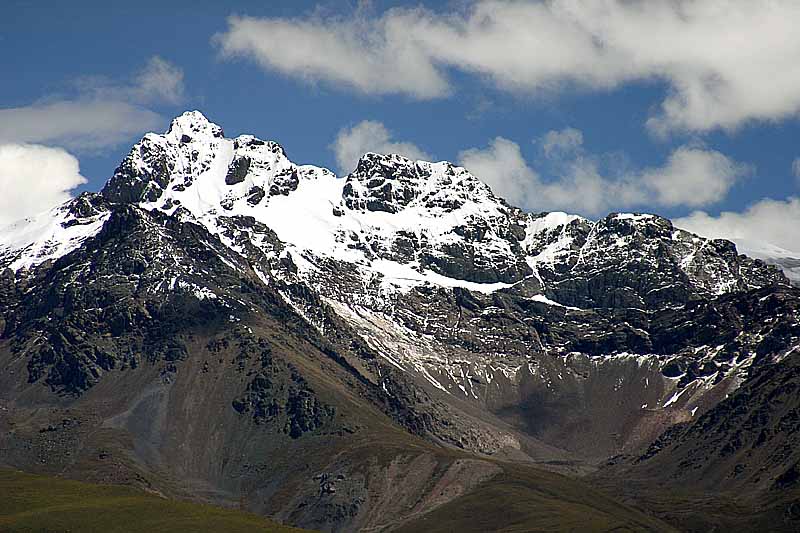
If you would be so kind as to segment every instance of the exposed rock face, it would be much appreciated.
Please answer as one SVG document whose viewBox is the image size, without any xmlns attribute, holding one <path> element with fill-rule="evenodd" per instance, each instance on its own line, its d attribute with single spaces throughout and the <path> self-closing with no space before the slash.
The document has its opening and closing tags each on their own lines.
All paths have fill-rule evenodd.
<svg viewBox="0 0 800 533">
<path fill-rule="evenodd" d="M 798 391 L 800 375 L 797 356 L 791 353 L 785 360 L 754 370 L 746 381 L 729 397 L 699 417 L 695 423 L 679 425 L 650 446 L 636 461 L 636 465 L 647 466 L 648 462 L 658 463 L 658 468 L 667 468 L 674 471 L 674 477 L 696 483 L 701 480 L 706 487 L 721 483 L 737 486 L 757 484 L 768 490 L 778 490 L 796 486 L 800 480 L 796 476 L 798 460 L 800 431 L 800 408 L 798 404 Z M 759 468 L 753 469 L 752 454 L 764 454 L 762 460 L 758 461 Z"/>
<path fill-rule="evenodd" d="M 234 158 L 229 166 L 225 179 L 225 183 L 228 185 L 234 185 L 243 182 L 248 173 L 251 162 L 250 158 L 246 156 L 238 156 Z"/>
<path fill-rule="evenodd" d="M 177 322 L 182 327 L 203 324 L 215 318 L 199 302 L 208 299 L 212 307 L 216 304 L 217 292 L 225 294 L 225 282 L 238 283 L 218 270 L 219 265 L 240 260 L 219 242 L 201 242 L 199 233 L 207 235 L 202 228 L 168 219 L 157 213 L 150 214 L 132 206 L 122 205 L 113 209 L 101 230 L 74 252 L 58 259 L 48 271 L 46 285 L 21 295 L 11 307 L 5 335 L 12 340 L 13 351 L 27 354 L 30 382 L 42 380 L 56 392 L 79 394 L 98 382 L 107 371 L 134 368 L 145 361 L 176 361 L 186 357 L 186 348 L 177 333 Z M 201 273 L 196 270 L 197 261 L 201 261 L 204 269 L 216 279 L 213 285 L 198 282 Z M 163 299 L 164 291 L 174 291 L 174 298 Z"/>
<path fill-rule="evenodd" d="M 707 240 L 675 228 L 669 220 L 651 215 L 611 214 L 592 225 L 579 219 L 570 221 L 560 238 L 568 242 L 568 246 L 556 251 L 558 259 L 545 264 L 539 274 L 552 285 L 550 291 L 556 301 L 575 306 L 650 309 L 762 286 L 786 283 L 785 279 L 777 270 L 766 268 L 764 264 L 739 255 L 730 241 Z M 552 243 L 554 229 L 547 229 L 552 238 L 534 241 L 537 250 L 546 250 Z"/>
<path fill-rule="evenodd" d="M 296 367 L 273 358 L 269 346 L 262 341 L 257 348 L 261 368 L 248 384 L 242 397 L 233 400 L 232 406 L 238 413 L 250 413 L 256 424 L 265 424 L 271 426 L 295 439 L 306 433 L 319 430 L 334 420 L 336 408 L 322 404 Z M 240 358 L 247 358 L 252 346 L 240 342 Z"/>
<path fill-rule="evenodd" d="M 462 494 L 497 473 L 483 457 L 555 463 L 576 471 L 620 453 L 629 458 L 625 466 L 646 471 L 662 457 L 692 456 L 687 467 L 700 470 L 718 459 L 686 452 L 709 430 L 720 449 L 729 446 L 748 472 L 765 464 L 771 474 L 754 484 L 762 491 L 794 490 L 797 457 L 774 455 L 788 444 L 779 431 L 791 431 L 791 413 L 763 396 L 774 386 L 783 398 L 792 393 L 791 362 L 800 342 L 800 294 L 775 267 L 739 254 L 730 242 L 700 238 L 655 215 L 614 213 L 596 222 L 563 213 L 531 214 L 509 205 L 463 167 L 367 153 L 351 175 L 340 179 L 324 168 L 292 164 L 279 144 L 244 135 L 233 140 L 195 111 L 177 118 L 165 135 L 148 134 L 137 143 L 99 194 L 85 194 L 42 216 L 0 229 L 0 362 L 7 371 L 0 382 L 0 404 L 12 406 L 0 423 L 15 429 L 0 439 L 0 461 L 15 465 L 41 464 L 41 449 L 60 446 L 39 436 L 37 423 L 65 436 L 57 468 L 78 471 L 95 458 L 68 456 L 67 448 L 114 450 L 133 459 L 108 468 L 129 480 L 146 471 L 150 479 L 165 479 L 159 490 L 181 493 L 169 480 L 186 478 L 223 500 L 246 498 L 251 508 L 311 527 L 341 531 L 384 524 L 383 508 L 398 525 L 410 515 L 450 501 L 428 494 L 425 505 L 376 497 L 381 479 L 413 479 L 423 492 L 438 483 L 461 484 Z M 437 451 L 439 445 L 475 454 L 477 477 Z M 764 448 L 750 463 L 739 456 L 754 438 Z M 731 423 L 748 427 L 748 434 L 731 434 Z"/>
</svg>

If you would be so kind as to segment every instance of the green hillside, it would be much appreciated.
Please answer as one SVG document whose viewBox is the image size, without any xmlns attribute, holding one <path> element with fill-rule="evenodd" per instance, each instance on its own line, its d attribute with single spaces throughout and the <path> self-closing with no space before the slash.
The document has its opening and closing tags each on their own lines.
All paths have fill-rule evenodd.
<svg viewBox="0 0 800 533">
<path fill-rule="evenodd" d="M 7 470 L 0 471 L 0 532 L 123 532 L 128 533 L 157 531 L 167 533 L 210 531 L 287 533 L 301 530 L 279 525 L 253 514 L 207 505 L 164 499 L 129 487 L 92 484 Z"/>
</svg>

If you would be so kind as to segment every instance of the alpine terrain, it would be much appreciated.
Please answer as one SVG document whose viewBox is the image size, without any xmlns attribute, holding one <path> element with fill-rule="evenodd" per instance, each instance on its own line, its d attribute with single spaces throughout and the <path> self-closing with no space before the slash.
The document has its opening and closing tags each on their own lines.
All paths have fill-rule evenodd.
<svg viewBox="0 0 800 533">
<path fill-rule="evenodd" d="M 800 529 L 800 292 L 776 265 L 740 254 L 730 241 L 700 238 L 655 215 L 617 212 L 596 221 L 560 212 L 528 213 L 508 204 L 466 168 L 375 153 L 364 154 L 351 174 L 341 177 L 324 168 L 292 163 L 282 145 L 246 135 L 231 139 L 196 110 L 175 118 L 166 134 L 148 134 L 132 148 L 99 193 L 85 193 L 53 210 L 0 229 L 0 466 L 97 483 L 131 485 L 161 496 L 240 508 L 291 526 L 327 531 L 539 531 L 544 530 L 699 531 Z"/>
</svg>

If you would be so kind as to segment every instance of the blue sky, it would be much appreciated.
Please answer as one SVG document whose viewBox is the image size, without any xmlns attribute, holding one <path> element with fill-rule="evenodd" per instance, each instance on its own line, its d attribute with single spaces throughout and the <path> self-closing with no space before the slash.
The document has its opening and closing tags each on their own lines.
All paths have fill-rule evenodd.
<svg viewBox="0 0 800 533">
<path fill-rule="evenodd" d="M 10 191 L 21 180 L 62 189 L 41 195 L 41 204 L 86 190 L 98 190 L 133 144 L 148 130 L 164 131 L 172 117 L 187 109 L 198 109 L 232 136 L 247 133 L 281 142 L 292 160 L 347 171 L 335 141 L 349 140 L 351 150 L 398 146 L 409 154 L 461 162 L 514 203 L 532 210 L 561 209 L 596 217 L 613 210 L 647 211 L 682 218 L 688 228 L 708 234 L 750 240 L 762 235 L 781 247 L 797 250 L 791 224 L 800 223 L 800 206 L 792 203 L 800 184 L 792 169 L 799 147 L 800 74 L 792 73 L 800 53 L 797 39 L 782 35 L 799 24 L 797 4 L 711 0 L 676 8 L 672 2 L 651 2 L 632 8 L 618 1 L 492 2 L 238 2 L 190 1 L 118 3 L 5 0 L 0 9 L 0 185 Z M 15 162 L 3 169 L 3 145 L 55 148 L 53 173 L 76 157 L 81 169 L 68 168 L 62 181 L 21 163 L 35 156 L 15 150 Z M 45 208 L 29 198 L 13 205 Z M 671 99 L 678 106 L 669 114 L 663 105 Z M 375 146 L 376 131 L 389 137 Z"/>
</svg>

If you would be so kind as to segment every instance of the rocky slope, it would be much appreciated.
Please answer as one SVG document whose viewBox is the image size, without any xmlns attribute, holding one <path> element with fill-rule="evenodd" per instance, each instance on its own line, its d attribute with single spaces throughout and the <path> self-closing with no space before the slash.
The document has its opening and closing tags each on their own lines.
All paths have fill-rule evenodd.
<svg viewBox="0 0 800 533">
<path fill-rule="evenodd" d="M 779 267 L 794 286 L 800 286 L 800 253 L 784 249 L 780 247 L 767 243 L 759 243 L 737 238 L 737 247 L 741 252 L 751 257 L 761 259 L 766 263 L 775 265 Z"/>
<path fill-rule="evenodd" d="M 674 450 L 694 449 L 712 412 L 724 430 L 736 415 L 723 407 L 752 388 L 761 391 L 792 358 L 800 342 L 799 294 L 777 268 L 739 254 L 731 242 L 699 238 L 652 214 L 612 214 L 596 222 L 563 213 L 527 213 L 506 203 L 463 167 L 367 153 L 350 175 L 340 179 L 326 169 L 291 162 L 280 144 L 244 135 L 232 140 L 196 111 L 175 118 L 167 134 L 147 134 L 131 151 L 99 194 L 86 194 L 38 217 L 0 229 L 0 384 L 0 461 L 11 465 L 104 480 L 134 482 L 170 494 L 237 502 L 295 525 L 330 530 L 397 527 L 416 514 L 430 512 L 508 478 L 506 461 L 583 474 L 616 455 L 614 468 L 633 468 L 649 479 L 664 470 L 640 465 L 687 452 L 662 452 L 667 438 Z M 775 461 L 768 452 L 752 457 L 747 467 L 769 469 L 749 491 L 761 495 L 790 470 L 790 456 Z M 772 438 L 765 450 L 787 445 Z M 736 439 L 719 428 L 720 441 Z M 755 409 L 751 393 L 743 409 Z M 585 490 L 569 484 L 570 495 Z"/>
</svg>

